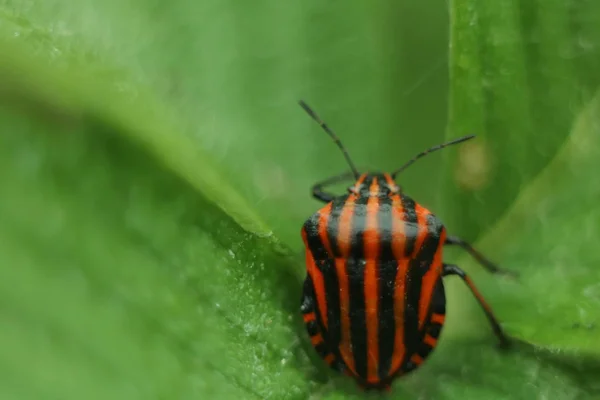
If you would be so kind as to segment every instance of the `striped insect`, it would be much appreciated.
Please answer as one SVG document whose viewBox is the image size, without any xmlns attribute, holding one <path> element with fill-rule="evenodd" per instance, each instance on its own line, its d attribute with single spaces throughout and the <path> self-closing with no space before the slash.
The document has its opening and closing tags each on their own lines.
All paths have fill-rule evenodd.
<svg viewBox="0 0 600 400">
<path fill-rule="evenodd" d="M 393 380 L 418 368 L 435 348 L 445 321 L 446 299 L 442 277 L 455 275 L 462 279 L 480 304 L 500 344 L 506 347 L 510 342 L 488 305 L 466 273 L 456 265 L 444 263 L 442 257 L 445 244 L 462 247 L 490 272 L 514 274 L 496 266 L 459 237 L 448 235 L 443 224 L 435 215 L 406 195 L 395 181 L 395 177 L 420 158 L 432 152 L 470 139 L 475 136 L 466 136 L 431 148 L 419 154 L 392 173 L 359 173 L 337 136 L 305 102 L 299 104 L 333 139 L 344 155 L 351 171 L 316 183 L 312 188 L 313 197 L 327 204 L 304 222 L 301 232 L 305 247 L 307 276 L 304 282 L 301 301 L 301 312 L 314 349 L 329 366 L 352 377 L 363 389 L 389 389 Z M 353 177 L 355 182 L 345 195 L 336 195 L 326 191 L 326 187 Z"/>
</svg>

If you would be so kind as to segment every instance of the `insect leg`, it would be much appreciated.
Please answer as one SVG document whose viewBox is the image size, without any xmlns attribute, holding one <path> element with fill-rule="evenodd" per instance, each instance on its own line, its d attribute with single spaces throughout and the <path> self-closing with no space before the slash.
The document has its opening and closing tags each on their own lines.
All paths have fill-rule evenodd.
<svg viewBox="0 0 600 400">
<path fill-rule="evenodd" d="M 301 303 L 301 310 L 306 329 L 310 338 L 311 344 L 319 356 L 321 358 L 333 369 L 339 371 L 343 371 L 343 367 L 327 345 L 323 336 L 317 320 L 317 314 L 315 308 L 315 303 L 313 293 L 313 288 L 311 279 L 307 277 L 304 282 Z"/>
<path fill-rule="evenodd" d="M 442 276 L 457 275 L 462 279 L 469 288 L 482 308 L 486 316 L 489 321 L 493 331 L 500 343 L 501 347 L 507 347 L 510 343 L 509 339 L 502 329 L 498 321 L 494 315 L 491 309 L 478 290 L 468 275 L 461 269 L 458 266 L 450 264 L 444 264 L 443 269 Z"/>
<path fill-rule="evenodd" d="M 448 236 L 445 241 L 445 245 L 456 245 L 460 247 L 466 251 L 481 265 L 487 270 L 492 273 L 497 274 L 510 275 L 514 277 L 518 276 L 517 272 L 504 269 L 500 268 L 485 257 L 479 252 L 472 247 L 469 243 L 458 237 L 454 236 Z"/>
<path fill-rule="evenodd" d="M 334 176 L 319 182 L 313 185 L 312 190 L 312 194 L 314 198 L 323 202 L 327 203 L 332 201 L 337 195 L 324 191 L 324 187 L 334 184 L 342 182 L 350 178 L 354 177 L 353 171 L 349 171 L 342 174 Z"/>
</svg>

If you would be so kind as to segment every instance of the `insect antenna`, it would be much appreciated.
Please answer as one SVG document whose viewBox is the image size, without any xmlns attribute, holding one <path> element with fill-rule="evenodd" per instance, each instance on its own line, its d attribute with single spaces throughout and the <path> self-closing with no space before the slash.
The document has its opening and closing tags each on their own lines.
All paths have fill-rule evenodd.
<svg viewBox="0 0 600 400">
<path fill-rule="evenodd" d="M 444 148 L 448 146 L 460 143 L 466 141 L 475 137 L 475 135 L 467 135 L 439 145 L 434 146 L 418 154 L 411 159 L 398 169 L 391 174 L 394 179 L 398 173 L 402 172 L 416 161 L 422 157 L 427 155 L 433 152 Z"/>
<path fill-rule="evenodd" d="M 347 151 L 337 136 L 315 112 L 302 100 L 300 100 L 299 104 L 328 134 L 334 141 L 338 147 L 342 152 L 354 175 L 355 179 L 359 179 L 360 174 L 356 167 L 352 161 Z"/>
</svg>

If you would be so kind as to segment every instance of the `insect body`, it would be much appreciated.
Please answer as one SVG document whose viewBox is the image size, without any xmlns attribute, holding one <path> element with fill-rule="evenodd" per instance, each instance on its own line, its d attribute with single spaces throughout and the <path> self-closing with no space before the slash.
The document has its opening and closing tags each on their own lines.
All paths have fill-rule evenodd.
<svg viewBox="0 0 600 400">
<path fill-rule="evenodd" d="M 445 295 L 442 277 L 456 274 L 466 283 L 483 309 L 501 345 L 508 345 L 508 340 L 489 307 L 467 275 L 457 265 L 443 263 L 442 256 L 443 245 L 458 245 L 467 251 L 487 269 L 495 273 L 504 273 L 460 238 L 448 235 L 444 226 L 436 216 L 405 194 L 394 180 L 395 176 L 419 158 L 431 152 L 472 138 L 468 136 L 434 147 L 418 155 L 393 173 L 359 173 L 338 138 L 318 116 L 302 101 L 301 106 L 317 121 L 334 140 L 343 153 L 352 171 L 313 185 L 313 196 L 327 204 L 305 222 L 301 232 L 306 249 L 307 276 L 304 282 L 301 305 L 305 325 L 314 348 L 329 366 L 354 378 L 365 389 L 388 389 L 394 379 L 415 369 L 427 358 L 436 345 L 445 320 Z M 356 180 L 346 195 L 337 196 L 326 192 L 325 187 L 352 177 Z"/>
</svg>

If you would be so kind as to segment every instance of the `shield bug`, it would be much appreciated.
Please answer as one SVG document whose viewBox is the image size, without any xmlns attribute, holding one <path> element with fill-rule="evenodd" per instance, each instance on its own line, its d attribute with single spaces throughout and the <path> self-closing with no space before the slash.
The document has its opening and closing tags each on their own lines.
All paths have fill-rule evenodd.
<svg viewBox="0 0 600 400">
<path fill-rule="evenodd" d="M 445 320 L 446 302 L 443 277 L 457 275 L 467 285 L 485 313 L 494 333 L 503 347 L 510 342 L 492 311 L 467 274 L 456 265 L 443 263 L 443 249 L 445 245 L 458 246 L 470 253 L 488 271 L 495 273 L 512 273 L 497 267 L 461 238 L 447 235 L 446 228 L 435 215 L 406 195 L 395 181 L 395 177 L 420 158 L 436 150 L 471 139 L 473 135 L 459 138 L 431 148 L 417 155 L 392 173 L 360 173 L 337 136 L 305 102 L 299 104 L 331 137 L 342 152 L 350 168 L 350 172 L 316 183 L 312 188 L 313 197 L 327 204 L 306 220 L 301 231 L 305 247 L 307 275 L 304 282 L 301 301 L 301 310 L 312 345 L 321 358 L 332 368 L 351 376 L 363 389 L 389 389 L 393 380 L 418 368 L 435 348 Z M 327 192 L 325 187 L 351 178 L 356 181 L 343 196 Z"/>
</svg>

